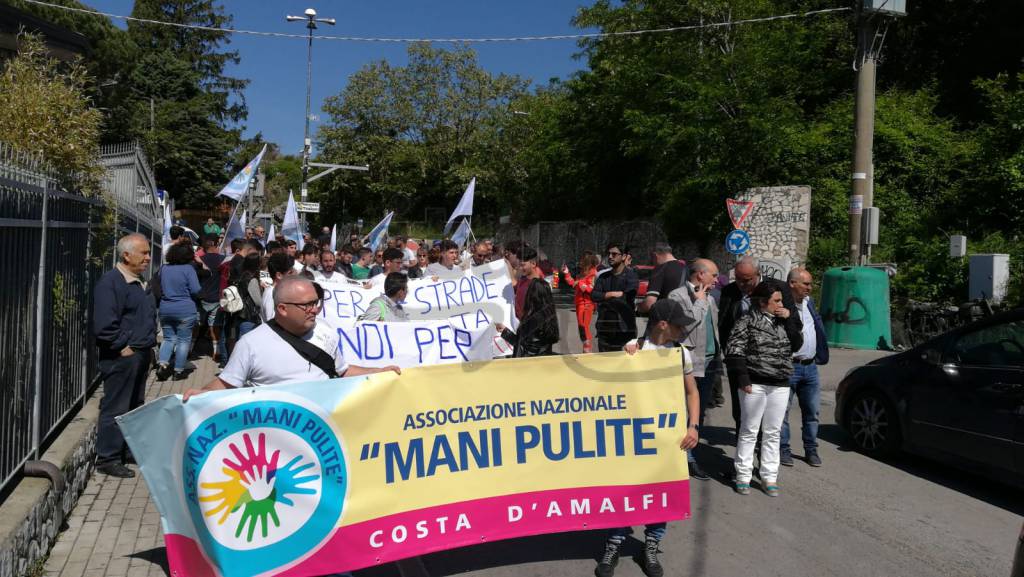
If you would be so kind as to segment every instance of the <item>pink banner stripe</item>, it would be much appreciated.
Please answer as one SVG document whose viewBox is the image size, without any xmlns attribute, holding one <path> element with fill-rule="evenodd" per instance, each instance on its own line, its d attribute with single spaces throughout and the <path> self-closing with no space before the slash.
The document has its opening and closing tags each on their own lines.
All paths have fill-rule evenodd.
<svg viewBox="0 0 1024 577">
<path fill-rule="evenodd" d="M 630 526 L 690 518 L 689 480 L 640 485 L 594 487 L 542 491 L 474 500 L 405 512 L 339 528 L 322 548 L 295 566 L 278 574 L 290 577 L 301 577 L 358 569 L 424 554 L 491 541 L 540 534 Z M 510 522 L 510 515 L 515 518 L 520 512 L 522 517 Z"/>
<path fill-rule="evenodd" d="M 313 576 L 368 567 L 419 555 L 491 541 L 541 534 L 631 526 L 690 518 L 689 481 L 683 480 L 656 484 L 595 487 L 542 491 L 474 500 L 405 512 L 339 528 L 324 546 L 296 565 L 277 574 L 290 577 Z M 218 574 L 202 554 L 196 541 L 182 535 L 166 534 L 165 542 L 170 569 L 174 573 L 191 577 L 214 577 Z M 510 521 L 510 509 L 514 517 L 521 515 L 516 521 Z"/>
<path fill-rule="evenodd" d="M 183 535 L 177 534 L 165 534 L 165 546 L 170 570 L 172 575 L 181 575 L 191 577 L 217 577 L 218 573 L 212 568 L 202 553 L 196 541 Z"/>
</svg>

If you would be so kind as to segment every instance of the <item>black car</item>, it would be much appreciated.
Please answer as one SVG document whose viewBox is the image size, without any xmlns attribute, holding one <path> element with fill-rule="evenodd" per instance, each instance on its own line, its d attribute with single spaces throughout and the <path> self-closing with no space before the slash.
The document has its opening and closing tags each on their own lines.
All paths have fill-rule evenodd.
<svg viewBox="0 0 1024 577">
<path fill-rule="evenodd" d="M 849 372 L 837 387 L 835 420 L 847 432 L 858 449 L 867 454 L 878 455 L 904 450 L 952 462 L 959 466 L 1013 483 L 1024 473 L 1024 309 L 1016 309 L 955 329 L 902 353 L 879 359 Z"/>
</svg>

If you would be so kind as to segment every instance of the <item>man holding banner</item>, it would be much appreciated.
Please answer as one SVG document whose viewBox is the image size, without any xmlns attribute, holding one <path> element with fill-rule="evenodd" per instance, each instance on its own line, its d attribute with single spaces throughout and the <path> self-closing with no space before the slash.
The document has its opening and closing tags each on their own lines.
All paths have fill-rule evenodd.
<svg viewBox="0 0 1024 577">
<path fill-rule="evenodd" d="M 401 373 L 399 367 L 369 368 L 347 364 L 338 344 L 338 335 L 326 327 L 318 327 L 316 319 L 322 305 L 322 299 L 311 280 L 294 275 L 282 278 L 274 288 L 275 317 L 272 321 L 262 324 L 239 340 L 223 372 L 211 382 L 201 389 L 190 389 L 183 394 L 183 402 L 192 396 L 210 391 L 250 386 L 259 386 L 317 381 L 342 376 L 356 376 L 392 370 Z"/>
</svg>

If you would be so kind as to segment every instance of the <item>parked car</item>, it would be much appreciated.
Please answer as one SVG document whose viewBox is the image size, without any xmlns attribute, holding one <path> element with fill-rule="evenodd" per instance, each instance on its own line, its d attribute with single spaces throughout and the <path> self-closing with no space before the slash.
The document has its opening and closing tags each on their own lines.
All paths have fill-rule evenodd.
<svg viewBox="0 0 1024 577">
<path fill-rule="evenodd" d="M 837 387 L 835 414 L 836 421 L 850 436 L 857 449 L 873 456 L 904 450 L 934 458 L 1014 484 L 1020 484 L 1024 470 L 1024 308 L 986 318 L 952 330 L 902 353 L 883 358 L 851 370 Z"/>
</svg>

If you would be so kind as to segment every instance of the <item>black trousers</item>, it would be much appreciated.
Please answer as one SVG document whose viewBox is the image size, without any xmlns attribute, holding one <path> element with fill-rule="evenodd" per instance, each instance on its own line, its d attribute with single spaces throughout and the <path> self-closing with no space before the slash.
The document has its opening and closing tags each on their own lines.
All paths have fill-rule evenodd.
<svg viewBox="0 0 1024 577">
<path fill-rule="evenodd" d="M 636 337 L 627 333 L 622 333 L 618 334 L 597 334 L 598 348 L 598 352 L 613 352 L 622 351 L 626 343 Z"/>
<path fill-rule="evenodd" d="M 124 438 L 115 418 L 124 414 L 144 404 L 145 398 L 145 385 L 150 368 L 152 351 L 148 348 L 137 351 L 131 356 L 99 360 L 98 367 L 104 382 L 104 393 L 100 403 L 100 415 L 96 443 L 97 465 L 121 461 L 125 446 Z"/>
</svg>

